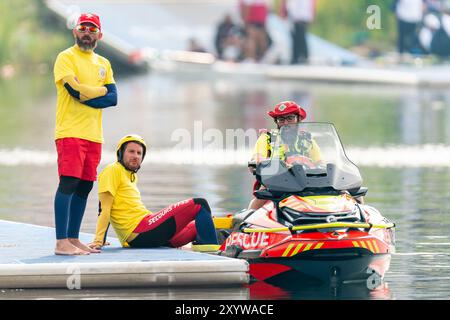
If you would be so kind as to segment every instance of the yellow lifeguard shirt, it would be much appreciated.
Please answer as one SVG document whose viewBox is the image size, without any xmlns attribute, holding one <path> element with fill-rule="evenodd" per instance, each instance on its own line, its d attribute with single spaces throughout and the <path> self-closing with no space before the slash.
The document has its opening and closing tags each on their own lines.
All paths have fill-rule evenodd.
<svg viewBox="0 0 450 320">
<path fill-rule="evenodd" d="M 146 208 L 141 199 L 140 192 L 137 187 L 137 176 L 124 168 L 118 161 L 107 166 L 99 175 L 98 193 L 109 192 L 114 198 L 110 214 L 110 221 L 122 245 L 124 245 L 131 234 L 145 216 L 152 213 Z M 102 229 L 106 230 L 108 221 L 106 221 L 104 226 L 96 229 Z M 132 174 L 135 176 L 133 183 L 131 178 Z"/>
<path fill-rule="evenodd" d="M 81 50 L 75 45 L 58 54 L 54 67 L 54 79 L 57 90 L 57 101 L 56 118 L 55 139 L 70 137 L 79 138 L 103 144 L 102 110 L 90 107 L 83 104 L 69 94 L 65 87 L 62 79 L 67 76 L 75 76 L 80 83 L 92 86 L 102 86 L 115 83 L 111 66 L 109 61 L 105 58 L 91 51 L 87 53 Z"/>
<path fill-rule="evenodd" d="M 270 144 L 270 135 L 267 133 L 263 133 L 258 138 L 254 148 L 253 153 L 252 160 L 256 160 L 258 162 L 262 160 L 261 158 L 267 158 L 275 156 L 273 152 L 272 148 Z M 309 156 L 313 161 L 318 162 L 322 160 L 320 149 L 314 139 L 312 139 L 312 143 L 311 148 L 309 151 Z"/>
<path fill-rule="evenodd" d="M 270 138 L 269 134 L 265 133 L 259 136 L 256 143 L 254 148 L 252 160 L 256 160 L 258 162 L 262 160 L 261 158 L 268 158 L 271 150 L 270 142 Z"/>
</svg>

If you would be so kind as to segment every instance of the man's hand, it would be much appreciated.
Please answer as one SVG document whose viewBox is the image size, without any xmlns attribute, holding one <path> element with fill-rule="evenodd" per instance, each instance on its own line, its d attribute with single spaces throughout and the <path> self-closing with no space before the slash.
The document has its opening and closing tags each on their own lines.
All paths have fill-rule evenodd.
<svg viewBox="0 0 450 320">
<path fill-rule="evenodd" d="M 86 245 L 88 246 L 88 247 L 92 249 L 93 249 L 102 250 L 100 249 L 104 246 L 107 246 L 111 244 L 109 242 L 105 242 L 103 245 L 97 242 L 92 242 Z"/>
<path fill-rule="evenodd" d="M 76 76 L 70 75 L 62 78 L 63 84 L 66 89 L 70 95 L 82 102 L 104 96 L 108 93 L 108 89 L 104 86 L 91 86 L 80 83 Z"/>
<path fill-rule="evenodd" d="M 85 101 L 93 99 L 91 98 L 88 96 L 87 96 L 80 92 L 80 102 L 84 102 Z M 107 88 L 106 87 L 103 87 L 99 88 L 99 94 L 102 96 L 106 95 L 108 92 Z"/>
<path fill-rule="evenodd" d="M 317 167 L 317 166 L 314 161 L 310 158 L 305 156 L 298 155 L 295 155 L 287 157 L 285 162 L 289 169 L 290 168 L 296 164 L 302 165 L 308 168 L 312 169 Z"/>
<path fill-rule="evenodd" d="M 97 243 L 93 242 L 86 245 L 88 246 L 88 247 L 92 249 L 102 250 L 101 249 L 102 247 L 103 246 Z"/>
</svg>

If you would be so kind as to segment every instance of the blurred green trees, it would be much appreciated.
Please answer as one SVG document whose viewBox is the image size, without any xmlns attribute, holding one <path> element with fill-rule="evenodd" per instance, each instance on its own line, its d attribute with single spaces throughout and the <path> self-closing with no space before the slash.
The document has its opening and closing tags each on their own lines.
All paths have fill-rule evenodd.
<svg viewBox="0 0 450 320">
<path fill-rule="evenodd" d="M 0 68 L 8 63 L 23 69 L 43 64 L 51 65 L 59 51 L 70 45 L 72 41 L 64 25 L 57 21 L 55 17 L 51 15 L 42 0 L 0 0 Z M 311 32 L 343 47 L 363 46 L 372 50 L 384 51 L 395 48 L 396 28 L 394 12 L 390 9 L 394 0 L 317 0 L 317 16 L 311 27 Z M 370 15 L 366 9 L 372 5 L 378 5 L 381 11 L 381 30 L 368 30 L 366 23 Z M 282 0 L 274 0 L 275 4 Z"/>
<path fill-rule="evenodd" d="M 392 9 L 393 0 L 317 0 L 317 13 L 316 18 L 311 27 L 311 32 L 341 46 L 348 47 L 363 45 L 367 45 L 381 50 L 395 48 L 396 28 L 396 22 L 394 13 Z M 367 26 L 367 20 L 371 14 L 367 12 L 368 6 L 375 5 L 380 8 L 381 25 L 381 29 L 370 30 Z"/>
<path fill-rule="evenodd" d="M 51 65 L 60 50 L 69 45 L 71 38 L 66 33 L 66 29 L 57 27 L 58 23 L 49 14 L 42 0 L 0 0 L 0 67 L 4 65 L 9 64 L 21 69 L 26 69 L 44 64 Z"/>
</svg>

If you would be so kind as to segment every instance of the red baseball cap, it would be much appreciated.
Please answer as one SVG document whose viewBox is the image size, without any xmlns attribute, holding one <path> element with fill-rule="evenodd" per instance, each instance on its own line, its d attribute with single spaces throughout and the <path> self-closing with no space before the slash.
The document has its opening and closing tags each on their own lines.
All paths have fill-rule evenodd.
<svg viewBox="0 0 450 320">
<path fill-rule="evenodd" d="M 305 110 L 293 101 L 284 101 L 279 103 L 275 106 L 274 111 L 270 111 L 269 110 L 268 115 L 274 118 L 276 118 L 279 116 L 290 114 L 295 114 L 299 116 L 301 121 L 305 119 L 307 115 Z"/>
<path fill-rule="evenodd" d="M 100 29 L 101 29 L 101 25 L 99 16 L 91 13 L 84 13 L 78 18 L 77 25 L 79 25 L 83 23 L 91 23 L 93 24 Z"/>
</svg>

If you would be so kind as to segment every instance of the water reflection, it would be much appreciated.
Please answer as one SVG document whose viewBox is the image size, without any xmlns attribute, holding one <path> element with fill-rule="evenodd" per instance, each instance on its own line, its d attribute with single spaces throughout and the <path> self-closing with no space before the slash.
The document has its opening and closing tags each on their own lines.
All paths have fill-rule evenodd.
<svg viewBox="0 0 450 320">
<path fill-rule="evenodd" d="M 261 282 L 256 282 L 248 286 L 250 298 L 258 300 L 264 299 L 271 300 L 341 300 L 345 299 L 360 300 L 369 300 L 384 299 L 382 300 L 395 299 L 391 291 L 387 282 L 383 282 L 374 288 L 369 288 L 365 282 L 351 283 L 332 285 L 325 283 L 312 283 L 310 281 L 292 279 L 280 281 L 272 281 L 271 283 Z"/>
<path fill-rule="evenodd" d="M 132 292 L 128 289 L 84 289 L 76 290 L 54 289 L 6 289 L 0 290 L 0 300 L 17 299 L 64 300 L 69 299 L 99 300 L 106 299 L 173 300 L 187 300 L 200 298 L 204 300 L 310 300 L 336 300 L 345 299 L 360 300 L 391 299 L 395 298 L 388 284 L 384 282 L 374 289 L 369 289 L 365 283 L 353 283 L 330 286 L 326 284 L 318 284 L 304 283 L 291 280 L 290 284 L 258 282 L 245 286 L 225 287 L 161 288 L 133 288 Z"/>
<path fill-rule="evenodd" d="M 85 289 L 75 290 L 53 289 L 52 290 L 30 289 L 0 290 L 0 300 L 15 299 L 63 300 L 71 300 L 75 299 L 92 300 L 114 299 L 129 300 L 188 300 L 197 297 L 202 297 L 202 300 L 222 300 L 225 298 L 228 300 L 245 300 L 249 299 L 248 293 L 248 289 L 244 287 L 232 287 L 212 287 L 207 288 L 203 287 L 185 288 L 181 287 L 165 288 L 156 287 L 152 288 L 133 288 L 132 292 L 128 289 Z"/>
</svg>

